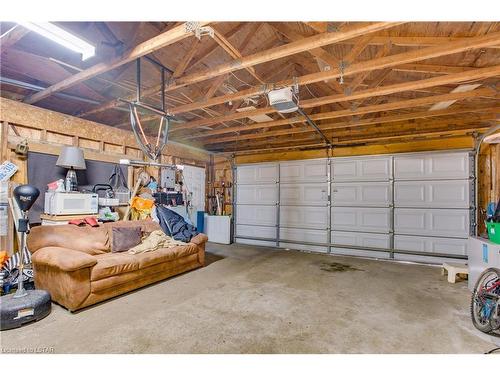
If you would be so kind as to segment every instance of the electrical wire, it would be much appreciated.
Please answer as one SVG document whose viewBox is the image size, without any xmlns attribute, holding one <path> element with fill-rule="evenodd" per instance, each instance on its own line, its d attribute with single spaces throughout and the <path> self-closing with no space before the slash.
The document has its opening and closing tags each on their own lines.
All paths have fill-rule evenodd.
<svg viewBox="0 0 500 375">
<path fill-rule="evenodd" d="M 232 71 L 230 74 L 239 81 L 245 85 L 250 87 L 254 87 L 236 76 Z"/>
<path fill-rule="evenodd" d="M 313 93 L 312 92 L 309 88 L 307 84 L 304 85 L 307 90 L 314 98 L 319 98 Z"/>
</svg>

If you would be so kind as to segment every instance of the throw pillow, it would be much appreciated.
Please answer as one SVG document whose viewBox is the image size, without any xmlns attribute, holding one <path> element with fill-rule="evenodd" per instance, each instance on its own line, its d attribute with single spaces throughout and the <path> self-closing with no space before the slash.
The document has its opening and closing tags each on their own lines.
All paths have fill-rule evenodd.
<svg viewBox="0 0 500 375">
<path fill-rule="evenodd" d="M 112 241 L 111 250 L 113 253 L 118 252 L 122 252 L 127 251 L 131 248 L 141 243 L 141 236 L 142 232 L 140 227 L 113 227 L 112 230 Z"/>
</svg>

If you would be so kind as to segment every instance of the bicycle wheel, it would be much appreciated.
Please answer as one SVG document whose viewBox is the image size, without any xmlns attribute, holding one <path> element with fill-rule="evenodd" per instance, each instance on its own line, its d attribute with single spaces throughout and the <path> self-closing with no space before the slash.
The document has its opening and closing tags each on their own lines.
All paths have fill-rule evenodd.
<svg viewBox="0 0 500 375">
<path fill-rule="evenodd" d="M 481 274 L 475 286 L 471 301 L 471 316 L 474 326 L 479 330 L 485 333 L 489 333 L 494 330 L 500 327 L 499 307 L 500 291 L 500 271 L 497 269 L 489 268 Z"/>
</svg>

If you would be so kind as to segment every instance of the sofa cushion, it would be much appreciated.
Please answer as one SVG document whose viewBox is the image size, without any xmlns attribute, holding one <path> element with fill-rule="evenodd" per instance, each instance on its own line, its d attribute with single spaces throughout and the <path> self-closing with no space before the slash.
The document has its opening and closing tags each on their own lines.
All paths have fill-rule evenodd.
<svg viewBox="0 0 500 375">
<path fill-rule="evenodd" d="M 141 243 L 142 232 L 140 227 L 112 227 L 111 246 L 111 252 L 122 252 L 127 251 L 133 247 Z"/>
<path fill-rule="evenodd" d="M 161 248 L 154 251 L 148 252 L 132 255 L 138 260 L 140 269 L 146 268 L 159 263 L 171 261 L 180 258 L 197 253 L 199 248 L 193 244 L 188 244 L 184 246 L 178 246 L 170 248 Z"/>
<path fill-rule="evenodd" d="M 90 255 L 95 255 L 102 254 L 109 251 L 109 239 L 107 229 L 102 226 L 94 228 L 88 226 L 84 227 L 80 227 L 73 225 L 59 225 L 55 226 L 39 226 L 31 228 L 30 234 L 27 237 L 27 247 L 32 254 L 41 248 L 48 247 L 60 247 L 72 249 L 72 250 L 84 252 Z"/>
<path fill-rule="evenodd" d="M 136 256 L 125 253 L 107 253 L 95 256 L 97 263 L 92 269 L 91 274 L 91 280 L 93 281 L 103 279 L 112 276 L 137 270 L 139 269 L 139 260 Z"/>
</svg>

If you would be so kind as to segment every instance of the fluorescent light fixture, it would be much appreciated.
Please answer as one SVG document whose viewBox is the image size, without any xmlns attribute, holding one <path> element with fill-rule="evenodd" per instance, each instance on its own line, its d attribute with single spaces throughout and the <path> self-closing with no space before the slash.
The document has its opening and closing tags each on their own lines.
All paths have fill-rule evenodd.
<svg viewBox="0 0 500 375">
<path fill-rule="evenodd" d="M 72 34 L 50 22 L 18 22 L 18 24 L 43 36 L 69 49 L 79 53 L 82 55 L 82 60 L 85 60 L 95 55 L 95 47 L 82 39 Z"/>
</svg>

